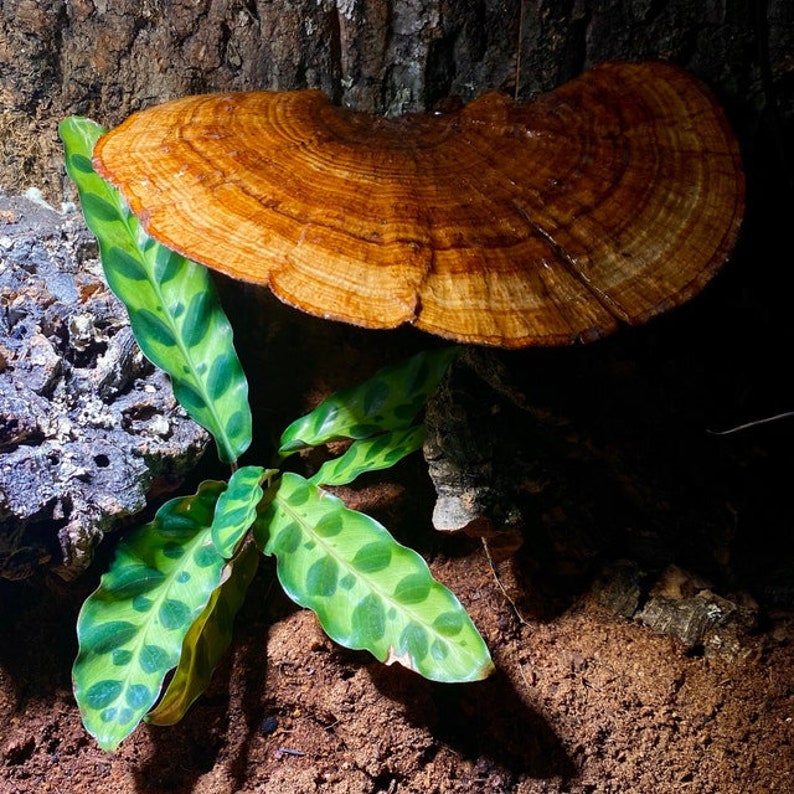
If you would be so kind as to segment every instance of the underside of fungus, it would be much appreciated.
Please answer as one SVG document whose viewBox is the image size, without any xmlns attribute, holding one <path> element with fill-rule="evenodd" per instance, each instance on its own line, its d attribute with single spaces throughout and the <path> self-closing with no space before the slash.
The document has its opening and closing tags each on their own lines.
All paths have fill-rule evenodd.
<svg viewBox="0 0 794 794">
<path fill-rule="evenodd" d="M 267 285 L 280 299 L 306 312 L 371 328 L 386 328 L 409 322 L 426 331 L 464 342 L 514 347 L 560 344 L 596 338 L 614 330 L 620 322 L 637 324 L 695 295 L 725 261 L 735 242 L 744 206 L 744 183 L 737 143 L 715 99 L 688 72 L 661 62 L 603 64 L 537 100 L 520 104 L 499 93 L 489 93 L 454 112 L 387 119 L 337 108 L 320 91 L 258 92 L 187 97 L 138 113 L 101 139 L 94 153 L 97 171 L 118 187 L 151 236 L 188 257 L 238 279 Z"/>
</svg>

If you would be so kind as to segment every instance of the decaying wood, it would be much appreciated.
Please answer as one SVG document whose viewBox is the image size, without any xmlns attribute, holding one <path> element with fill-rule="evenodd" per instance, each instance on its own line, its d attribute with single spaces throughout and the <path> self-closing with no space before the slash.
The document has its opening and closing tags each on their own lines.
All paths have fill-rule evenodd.
<svg viewBox="0 0 794 794">
<path fill-rule="evenodd" d="M 30 201 L 0 197 L 0 577 L 15 579 L 27 577 L 41 564 L 54 569 L 65 578 L 73 578 L 89 564 L 96 544 L 119 519 L 138 513 L 147 505 L 147 498 L 173 486 L 198 462 L 208 438 L 176 405 L 167 378 L 144 360 L 131 334 L 123 307 L 105 287 L 96 257 L 96 247 L 76 212 L 63 216 Z"/>
</svg>

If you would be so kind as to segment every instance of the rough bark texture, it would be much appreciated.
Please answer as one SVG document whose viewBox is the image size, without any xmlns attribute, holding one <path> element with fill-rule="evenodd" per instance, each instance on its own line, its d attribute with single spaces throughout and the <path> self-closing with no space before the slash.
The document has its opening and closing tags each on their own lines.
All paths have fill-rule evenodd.
<svg viewBox="0 0 794 794">
<path fill-rule="evenodd" d="M 643 0 L 461 0 L 146 0 L 6 0 L 0 8 L 0 150 L 0 183 L 9 193 L 34 185 L 56 200 L 65 190 L 55 125 L 64 116 L 79 112 L 111 126 L 135 110 L 180 95 L 209 91 L 321 87 L 336 101 L 357 109 L 394 114 L 423 109 L 452 95 L 467 100 L 492 87 L 514 92 L 518 64 L 518 94 L 523 98 L 550 89 L 598 61 L 664 57 L 690 68 L 716 91 L 742 133 L 746 151 L 762 142 L 781 147 L 794 115 L 794 23 L 789 0 L 741 1 Z"/>
<path fill-rule="evenodd" d="M 0 196 L 0 578 L 19 579 L 29 576 L 43 563 L 70 579 L 89 565 L 96 544 L 115 523 L 144 509 L 150 496 L 174 486 L 197 463 L 208 437 L 176 406 L 168 379 L 143 359 L 132 336 L 123 307 L 104 285 L 96 255 L 96 246 L 76 212 L 64 217 L 33 202 Z"/>
</svg>

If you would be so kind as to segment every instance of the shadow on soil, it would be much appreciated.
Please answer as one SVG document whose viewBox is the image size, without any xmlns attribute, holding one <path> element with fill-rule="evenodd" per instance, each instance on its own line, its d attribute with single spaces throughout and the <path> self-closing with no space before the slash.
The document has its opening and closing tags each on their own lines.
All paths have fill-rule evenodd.
<svg viewBox="0 0 794 794">
<path fill-rule="evenodd" d="M 498 671 L 492 678 L 477 684 L 457 687 L 434 687 L 434 699 L 437 703 L 440 720 L 434 731 L 438 739 L 450 745 L 462 756 L 472 759 L 487 759 L 516 776 L 527 775 L 533 778 L 572 777 L 577 772 L 560 741 L 542 717 L 526 706 L 505 675 Z"/>
</svg>

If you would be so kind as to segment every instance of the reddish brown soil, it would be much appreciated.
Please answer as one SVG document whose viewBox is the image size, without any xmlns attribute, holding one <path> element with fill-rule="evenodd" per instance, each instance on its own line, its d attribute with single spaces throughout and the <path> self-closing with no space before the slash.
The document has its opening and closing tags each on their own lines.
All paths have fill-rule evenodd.
<svg viewBox="0 0 794 794">
<path fill-rule="evenodd" d="M 238 640 L 231 658 L 217 673 L 211 690 L 175 728 L 142 727 L 113 755 L 101 752 L 83 730 L 68 686 L 75 604 L 51 591 L 15 595 L 4 601 L 0 655 L 1 792 L 334 792 L 696 792 L 700 794 L 746 794 L 792 791 L 794 708 L 793 619 L 781 613 L 761 635 L 747 640 L 740 659 L 726 660 L 692 657 L 678 642 L 609 614 L 585 596 L 553 620 L 520 622 L 499 589 L 482 551 L 457 548 L 435 556 L 434 573 L 459 593 L 491 646 L 499 672 L 490 681 L 468 686 L 436 686 L 400 669 L 382 667 L 362 654 L 341 650 L 325 638 L 310 613 L 290 611 L 271 624 L 273 608 L 286 608 L 273 591 L 272 571 L 263 572 L 238 623 Z"/>
</svg>

